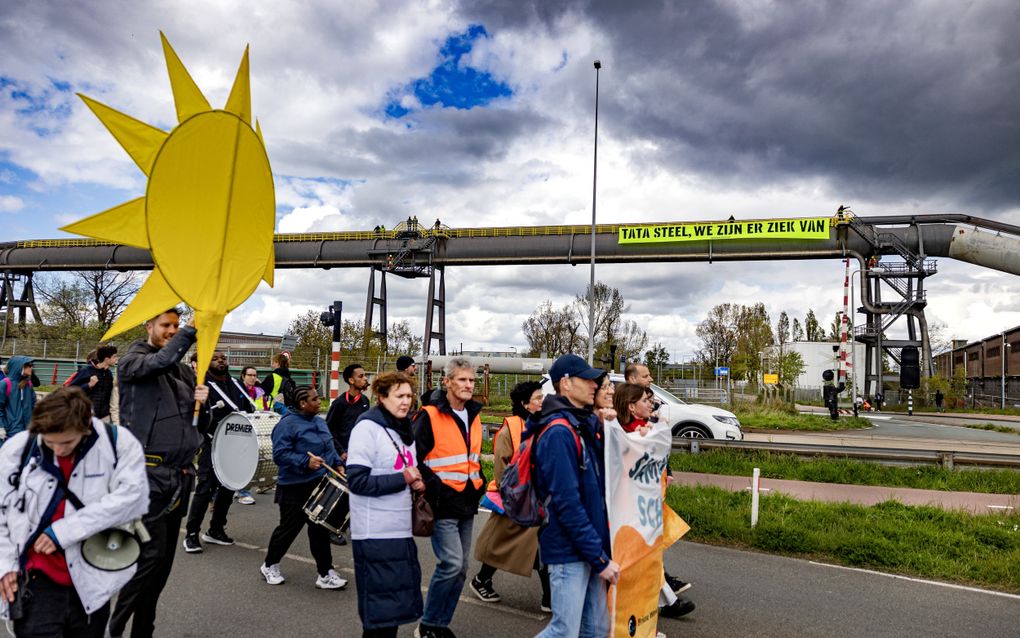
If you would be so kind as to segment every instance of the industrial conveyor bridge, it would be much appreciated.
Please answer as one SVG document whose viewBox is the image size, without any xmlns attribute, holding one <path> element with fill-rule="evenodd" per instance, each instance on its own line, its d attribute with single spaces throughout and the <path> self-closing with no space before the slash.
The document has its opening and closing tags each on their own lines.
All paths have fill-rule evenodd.
<svg viewBox="0 0 1020 638">
<path fill-rule="evenodd" d="M 668 243 L 619 243 L 621 227 L 676 225 L 683 222 L 604 224 L 595 225 L 595 260 L 599 263 L 693 262 L 855 258 L 860 264 L 862 312 L 867 320 L 855 329 L 855 339 L 868 345 L 865 369 L 866 392 L 873 393 L 882 382 L 881 353 L 885 351 L 898 361 L 899 349 L 910 344 L 922 347 L 926 374 L 933 371 L 924 312 L 926 302 L 924 279 L 936 273 L 935 257 L 947 257 L 1012 274 L 1020 274 L 1020 227 L 967 215 L 948 214 L 857 217 L 843 209 L 830 219 L 827 239 L 709 239 Z M 430 278 L 425 330 L 427 350 L 436 342 L 440 353 L 445 355 L 445 267 L 458 266 L 585 264 L 591 259 L 592 228 L 586 225 L 468 228 L 419 225 L 414 217 L 392 229 L 323 233 L 279 234 L 275 237 L 276 268 L 370 268 L 370 275 L 365 326 L 370 329 L 377 307 L 380 329 L 375 333 L 385 339 L 386 317 L 386 274 Z M 152 260 L 147 250 L 84 239 L 49 239 L 0 243 L 0 312 L 5 312 L 5 329 L 14 310 L 24 324 L 26 311 L 36 312 L 30 276 L 35 272 L 93 270 L 151 270 Z M 888 328 L 901 317 L 907 320 L 907 339 L 885 339 Z M 732 220 L 707 224 L 741 223 Z"/>
</svg>

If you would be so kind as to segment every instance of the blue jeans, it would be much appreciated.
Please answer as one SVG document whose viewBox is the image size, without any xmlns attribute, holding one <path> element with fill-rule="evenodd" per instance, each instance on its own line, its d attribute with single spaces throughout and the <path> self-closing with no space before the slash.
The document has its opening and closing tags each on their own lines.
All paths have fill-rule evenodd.
<svg viewBox="0 0 1020 638">
<path fill-rule="evenodd" d="M 468 573 L 472 535 L 473 518 L 466 519 L 437 519 L 431 539 L 433 549 L 438 562 L 429 585 L 424 613 L 420 624 L 437 627 L 447 627 L 451 622 Z"/>
<path fill-rule="evenodd" d="M 548 565 L 551 590 L 552 618 L 544 630 L 538 634 L 535 638 L 606 638 L 609 634 L 609 621 L 607 599 L 607 585 L 592 569 L 587 562 L 573 562 Z"/>
</svg>

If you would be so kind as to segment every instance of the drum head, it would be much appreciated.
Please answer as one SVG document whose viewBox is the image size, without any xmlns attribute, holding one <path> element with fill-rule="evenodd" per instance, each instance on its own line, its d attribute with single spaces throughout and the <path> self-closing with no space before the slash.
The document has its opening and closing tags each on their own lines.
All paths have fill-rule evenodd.
<svg viewBox="0 0 1020 638">
<path fill-rule="evenodd" d="M 220 421 L 213 436 L 211 452 L 213 469 L 217 477 L 223 486 L 231 490 L 243 489 L 251 482 L 259 461 L 259 442 L 256 429 L 245 413 L 235 412 Z"/>
</svg>

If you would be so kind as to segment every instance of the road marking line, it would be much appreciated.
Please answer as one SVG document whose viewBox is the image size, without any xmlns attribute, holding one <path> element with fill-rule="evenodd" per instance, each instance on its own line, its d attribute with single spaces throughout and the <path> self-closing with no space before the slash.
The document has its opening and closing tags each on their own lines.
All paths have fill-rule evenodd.
<svg viewBox="0 0 1020 638">
<path fill-rule="evenodd" d="M 971 592 L 985 594 L 1013 599 L 1020 600 L 1020 595 L 1007 593 L 973 587 L 918 578 L 905 576 L 896 574 L 890 574 L 872 570 L 812 561 L 807 561 L 811 564 L 819 566 L 826 567 L 875 575 L 918 583 Z"/>
<path fill-rule="evenodd" d="M 461 596 L 458 601 L 470 604 L 537 621 L 544 621 L 550 614 L 529 612 L 512 607 L 483 602 L 479 600 L 465 596 Z M 294 554 L 288 553 L 283 557 L 299 562 L 314 565 L 315 561 L 311 558 Z M 243 549 L 264 552 L 268 549 L 252 544 L 235 541 L 234 546 Z M 334 568 L 338 572 L 354 574 L 355 569 L 347 567 Z M 428 588 L 423 586 L 421 589 L 423 594 L 428 592 Z"/>
<path fill-rule="evenodd" d="M 987 505 L 986 507 L 991 508 L 989 509 L 1007 510 L 1011 510 L 1015 509 L 1011 506 L 995 505 Z"/>
</svg>

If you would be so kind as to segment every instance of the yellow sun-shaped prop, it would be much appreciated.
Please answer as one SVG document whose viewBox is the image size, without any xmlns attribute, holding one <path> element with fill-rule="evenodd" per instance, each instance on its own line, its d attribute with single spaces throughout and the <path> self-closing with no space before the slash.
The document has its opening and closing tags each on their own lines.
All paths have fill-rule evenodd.
<svg viewBox="0 0 1020 638">
<path fill-rule="evenodd" d="M 62 228 L 69 232 L 150 250 L 155 268 L 129 306 L 103 338 L 120 334 L 183 301 L 194 309 L 198 341 L 198 377 L 202 383 L 226 314 L 249 297 L 262 279 L 273 285 L 275 201 L 273 179 L 258 122 L 252 129 L 248 58 L 246 49 L 224 110 L 213 110 L 162 33 L 162 41 L 179 123 L 169 134 L 81 95 L 80 96 L 148 177 L 146 195 Z"/>
</svg>

